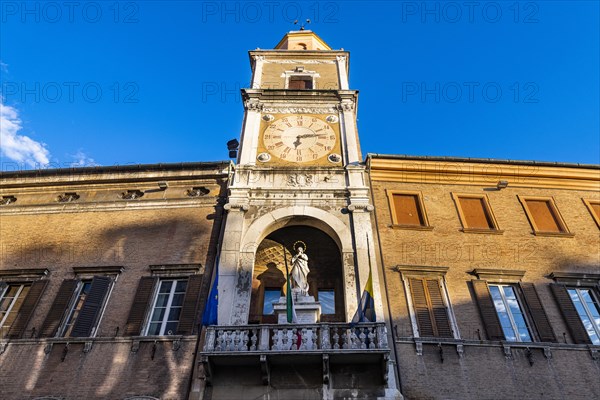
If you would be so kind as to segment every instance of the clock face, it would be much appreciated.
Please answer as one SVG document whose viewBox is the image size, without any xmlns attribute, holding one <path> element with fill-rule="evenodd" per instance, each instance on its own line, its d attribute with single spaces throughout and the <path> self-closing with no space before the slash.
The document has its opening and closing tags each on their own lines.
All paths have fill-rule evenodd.
<svg viewBox="0 0 600 400">
<path fill-rule="evenodd" d="M 272 155 L 286 161 L 301 163 L 306 163 L 315 161 L 329 154 L 335 147 L 337 140 L 337 135 L 328 123 L 318 118 L 312 116 L 298 115 L 294 115 L 278 119 L 271 122 L 264 132 L 263 141 L 267 151 Z"/>
</svg>

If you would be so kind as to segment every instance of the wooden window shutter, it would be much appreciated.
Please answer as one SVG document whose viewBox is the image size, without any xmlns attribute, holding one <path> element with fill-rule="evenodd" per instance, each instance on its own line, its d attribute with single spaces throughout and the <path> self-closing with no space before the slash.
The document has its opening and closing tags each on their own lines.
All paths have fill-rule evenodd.
<svg viewBox="0 0 600 400">
<path fill-rule="evenodd" d="M 393 197 L 396 219 L 397 219 L 396 223 L 402 225 L 414 225 L 418 226 L 425 225 L 419 207 L 419 200 L 417 195 L 405 194 L 394 194 Z"/>
<path fill-rule="evenodd" d="M 136 336 L 141 334 L 142 327 L 148 308 L 150 305 L 155 286 L 158 281 L 158 277 L 142 277 L 139 282 L 138 287 L 129 314 L 127 324 L 125 330 L 125 336 Z"/>
<path fill-rule="evenodd" d="M 65 313 L 70 303 L 79 280 L 71 279 L 67 279 L 62 282 L 57 294 L 48 313 L 40 331 L 40 337 L 54 337 L 56 334 Z"/>
<path fill-rule="evenodd" d="M 580 344 L 592 344 L 592 343 L 582 322 L 576 309 L 564 284 L 550 284 L 550 286 L 564 318 L 568 328 L 575 343 Z"/>
<path fill-rule="evenodd" d="M 544 308 L 543 307 L 536 289 L 533 283 L 525 283 L 521 282 L 520 285 L 521 291 L 530 312 L 531 317 L 537 330 L 539 337 L 542 342 L 557 342 L 557 340 Z"/>
<path fill-rule="evenodd" d="M 33 282 L 30 289 L 21 306 L 15 320 L 11 326 L 8 335 L 9 339 L 17 339 L 22 337 L 28 324 L 33 312 L 39 301 L 48 282 L 47 280 L 39 280 Z"/>
<path fill-rule="evenodd" d="M 527 206 L 535 222 L 538 231 L 547 232 L 562 232 L 563 230 L 552 209 L 548 200 L 526 200 Z"/>
<path fill-rule="evenodd" d="M 188 280 L 186 291 L 176 334 L 189 335 L 194 333 L 194 326 L 198 313 L 198 306 L 202 289 L 203 275 L 191 275 Z"/>
<path fill-rule="evenodd" d="M 486 210 L 483 198 L 459 197 L 459 201 L 465 220 L 466 228 L 494 229 L 494 225 Z"/>
<path fill-rule="evenodd" d="M 453 334 L 448 316 L 447 308 L 444 303 L 441 285 L 439 280 L 435 279 L 429 279 L 426 281 L 429 294 L 429 298 L 437 331 L 437 336 L 442 337 L 447 337 L 452 338 Z"/>
<path fill-rule="evenodd" d="M 73 337 L 87 337 L 91 336 L 93 330 L 102 311 L 102 306 L 110 288 L 112 280 L 111 278 L 102 276 L 97 276 L 93 278 L 89 293 L 86 298 L 81 310 L 74 325 L 71 335 Z"/>
<path fill-rule="evenodd" d="M 447 312 L 446 307 L 444 303 L 440 285 L 438 279 L 410 278 L 409 283 L 415 316 L 419 330 L 419 336 L 424 337 L 453 337 Z"/>
<path fill-rule="evenodd" d="M 472 280 L 472 284 L 481 315 L 487 334 L 489 340 L 503 340 L 505 339 L 496 310 L 487 285 L 487 282 L 483 280 Z"/>
<path fill-rule="evenodd" d="M 304 90 L 306 85 L 304 80 L 294 80 L 290 79 L 288 88 L 294 90 Z"/>
</svg>

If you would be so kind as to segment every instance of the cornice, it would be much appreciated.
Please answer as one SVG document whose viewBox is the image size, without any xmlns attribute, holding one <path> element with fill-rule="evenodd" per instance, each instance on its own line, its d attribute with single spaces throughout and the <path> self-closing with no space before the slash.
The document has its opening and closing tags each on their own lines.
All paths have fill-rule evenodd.
<svg viewBox="0 0 600 400">
<path fill-rule="evenodd" d="M 411 160 L 407 159 L 377 158 L 369 158 L 370 175 L 372 181 L 381 181 L 434 184 L 469 185 L 495 187 L 498 181 L 507 180 L 509 188 L 519 187 L 538 188 L 552 188 L 578 190 L 600 190 L 600 170 L 582 167 L 576 168 L 565 166 L 554 166 L 519 163 L 492 163 L 457 161 Z"/>
</svg>

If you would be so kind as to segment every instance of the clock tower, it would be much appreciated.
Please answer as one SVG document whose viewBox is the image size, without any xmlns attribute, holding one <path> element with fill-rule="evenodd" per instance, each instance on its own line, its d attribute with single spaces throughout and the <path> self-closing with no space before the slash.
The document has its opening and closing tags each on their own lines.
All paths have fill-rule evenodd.
<svg viewBox="0 0 600 400">
<path fill-rule="evenodd" d="M 271 261 L 285 275 L 283 256 L 275 257 L 277 243 L 286 245 L 285 253 L 293 253 L 292 245 L 299 240 L 307 243 L 306 251 L 311 261 L 309 279 L 314 297 L 322 300 L 325 295 L 331 309 L 322 311 L 322 318 L 338 322 L 352 321 L 371 268 L 377 319 L 384 320 L 373 234 L 372 211 L 367 178 L 359 147 L 356 120 L 358 92 L 349 89 L 348 76 L 349 53 L 342 50 L 333 50 L 314 32 L 306 30 L 288 32 L 273 50 L 255 50 L 249 52 L 252 70 L 252 87 L 242 90 L 245 110 L 238 158 L 229 192 L 229 202 L 225 207 L 228 212 L 221 248 L 219 270 L 219 325 L 243 325 L 254 322 L 270 322 L 267 290 L 279 288 L 281 280 L 265 284 L 259 279 Z M 307 242 L 323 237 L 314 243 Z"/>
<path fill-rule="evenodd" d="M 368 178 L 360 151 L 356 124 L 358 91 L 349 89 L 348 75 L 349 53 L 343 50 L 334 50 L 311 30 L 288 32 L 274 49 L 249 51 L 252 74 L 251 88 L 241 90 L 245 111 L 237 160 L 230 177 L 228 200 L 218 256 L 218 325 L 208 327 L 201 357 L 206 382 L 213 387 L 213 398 L 229 398 L 238 390 L 247 390 L 245 379 L 255 384 L 248 365 L 260 366 L 263 388 L 254 390 L 278 391 L 281 398 L 290 398 L 292 387 L 318 391 L 324 398 L 351 389 L 360 389 L 365 395 L 380 398 L 399 398 L 390 355 L 387 321 L 385 317 L 374 233 L 374 220 Z M 244 371 L 231 369 L 237 364 L 246 366 Z M 288 310 L 293 302 L 296 318 Z M 361 298 L 369 298 L 368 305 Z"/>
</svg>

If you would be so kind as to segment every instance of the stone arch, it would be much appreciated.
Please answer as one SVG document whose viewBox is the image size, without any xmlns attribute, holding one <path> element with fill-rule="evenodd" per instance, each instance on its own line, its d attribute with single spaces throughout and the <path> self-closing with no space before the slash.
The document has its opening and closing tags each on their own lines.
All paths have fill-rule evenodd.
<svg viewBox="0 0 600 400">
<path fill-rule="evenodd" d="M 323 231 L 331 237 L 336 243 L 340 250 L 340 254 L 349 253 L 353 252 L 352 240 L 349 228 L 338 218 L 326 211 L 315 207 L 305 206 L 291 206 L 277 209 L 262 216 L 253 222 L 248 229 L 242 240 L 240 248 L 243 253 L 252 253 L 251 258 L 253 259 L 258 245 L 271 233 L 287 225 L 303 225 L 312 226 Z"/>
</svg>

